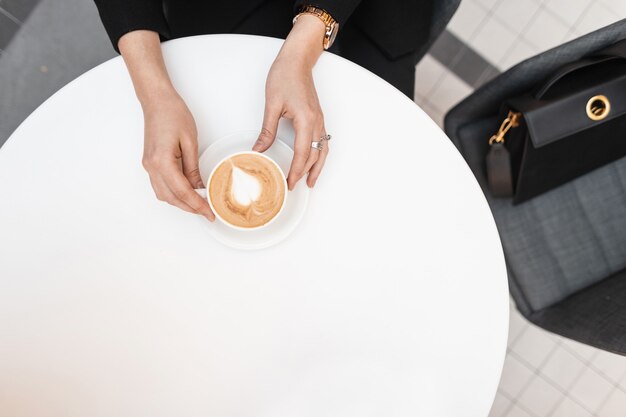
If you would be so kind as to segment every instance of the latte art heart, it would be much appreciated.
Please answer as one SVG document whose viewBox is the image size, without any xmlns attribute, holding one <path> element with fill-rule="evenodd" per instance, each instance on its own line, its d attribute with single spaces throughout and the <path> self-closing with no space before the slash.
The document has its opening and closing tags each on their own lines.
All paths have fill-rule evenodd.
<svg viewBox="0 0 626 417">
<path fill-rule="evenodd" d="M 240 205 L 247 206 L 258 200 L 261 192 L 261 185 L 257 179 L 253 176 L 248 174 L 236 166 L 232 166 L 231 179 L 232 177 L 231 192 L 232 196 Z"/>
<path fill-rule="evenodd" d="M 261 226 L 272 220 L 280 211 L 284 202 L 286 190 L 283 174 L 277 166 L 264 156 L 254 153 L 236 154 L 223 161 L 215 170 L 211 178 L 209 186 L 209 197 L 216 214 L 229 224 L 244 228 L 253 228 Z"/>
</svg>

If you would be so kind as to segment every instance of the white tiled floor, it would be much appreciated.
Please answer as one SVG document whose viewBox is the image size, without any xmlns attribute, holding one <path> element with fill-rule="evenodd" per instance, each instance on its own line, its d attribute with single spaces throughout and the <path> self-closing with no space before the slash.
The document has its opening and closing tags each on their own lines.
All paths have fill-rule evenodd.
<svg viewBox="0 0 626 417">
<path fill-rule="evenodd" d="M 508 352 L 499 388 L 489 417 L 626 417 L 626 358 L 583 345 L 551 334 L 529 323 L 512 307 L 510 325 Z M 458 12 L 450 23 L 448 29 L 502 72 L 524 59 L 591 31 L 626 17 L 626 0 L 463 0 Z M 472 88 L 428 55 L 416 67 L 416 101 L 440 126 L 446 112 L 456 103 L 472 92 Z"/>
<path fill-rule="evenodd" d="M 566 417 L 589 416 L 604 417 L 626 417 L 626 358 L 586 346 L 551 334 L 525 321 L 516 310 L 512 308 L 511 315 L 509 346 L 501 380 L 490 417 L 509 417 L 523 415 L 534 417 Z"/>
<path fill-rule="evenodd" d="M 573 38 L 614 22 L 620 18 L 626 17 L 626 1 L 622 0 L 463 0 L 459 9 L 448 27 L 450 31 L 469 44 L 478 52 L 499 68 L 503 70 L 522 59 L 543 51 Z M 506 59 L 519 42 L 524 43 L 523 54 L 518 51 L 515 60 Z"/>
<path fill-rule="evenodd" d="M 599 413 L 602 417 L 623 417 L 626 413 L 626 393 L 622 390 L 618 389 L 614 389 L 605 403 L 601 409 Z"/>
</svg>

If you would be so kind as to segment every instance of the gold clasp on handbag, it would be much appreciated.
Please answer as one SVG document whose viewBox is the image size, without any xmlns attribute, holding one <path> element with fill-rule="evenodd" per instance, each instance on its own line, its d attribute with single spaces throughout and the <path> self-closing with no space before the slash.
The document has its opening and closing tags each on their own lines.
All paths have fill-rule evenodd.
<svg viewBox="0 0 626 417">
<path fill-rule="evenodd" d="M 495 143 L 504 143 L 504 137 L 508 131 L 512 128 L 519 126 L 519 120 L 521 113 L 514 112 L 510 110 L 507 116 L 502 123 L 497 133 L 492 136 L 489 141 L 489 145 L 493 145 Z"/>
</svg>

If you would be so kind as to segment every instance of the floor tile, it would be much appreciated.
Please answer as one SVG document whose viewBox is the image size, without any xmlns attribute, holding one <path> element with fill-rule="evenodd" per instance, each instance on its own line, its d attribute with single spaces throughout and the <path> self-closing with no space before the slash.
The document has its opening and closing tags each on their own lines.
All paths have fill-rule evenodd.
<svg viewBox="0 0 626 417">
<path fill-rule="evenodd" d="M 5 49 L 11 40 L 17 32 L 19 28 L 19 24 L 14 21 L 8 17 L 0 11 L 0 49 Z"/>
<path fill-rule="evenodd" d="M 462 51 L 462 58 L 451 67 L 451 71 L 473 88 L 477 88 L 482 85 L 485 72 L 492 72 L 499 74 L 500 70 L 471 48 L 467 47 Z"/>
<path fill-rule="evenodd" d="M 447 69 L 429 54 L 427 54 L 419 63 L 416 68 L 415 77 L 415 95 L 420 97 L 427 98 L 442 78 L 448 71 Z"/>
<path fill-rule="evenodd" d="M 542 378 L 537 375 L 530 383 L 526 389 L 520 394 L 518 401 L 522 404 L 537 416 L 547 416 L 555 407 L 558 401 L 562 399 L 563 394 Z"/>
<path fill-rule="evenodd" d="M 496 63 L 500 61 L 514 44 L 517 35 L 503 24 L 494 19 L 490 19 L 481 27 L 474 38 L 470 41 L 470 45 L 480 54 L 492 63 Z"/>
<path fill-rule="evenodd" d="M 417 105 L 421 107 L 425 100 L 423 97 L 415 95 L 414 97 L 414 101 Z"/>
<path fill-rule="evenodd" d="M 575 30 L 571 30 L 571 31 L 567 33 L 561 41 L 561 45 L 562 44 L 569 42 L 582 36 L 582 33 L 580 33 Z"/>
<path fill-rule="evenodd" d="M 429 52 L 435 59 L 464 81 L 469 85 L 475 88 L 479 86 L 478 82 L 483 74 L 491 65 L 487 60 L 470 48 L 451 32 L 445 31 L 438 39 Z"/>
<path fill-rule="evenodd" d="M 582 15 L 589 5 L 589 0 L 547 0 L 544 7 L 562 20 L 569 26 L 573 26 Z"/>
<path fill-rule="evenodd" d="M 591 32 L 615 22 L 618 20 L 618 16 L 609 10 L 601 3 L 595 3 L 588 9 L 576 25 L 578 31 L 584 34 Z"/>
<path fill-rule="evenodd" d="M 420 106 L 437 125 L 442 128 L 443 126 L 444 112 L 441 110 L 435 107 L 429 102 L 426 100 L 424 100 L 421 106 Z"/>
<path fill-rule="evenodd" d="M 579 358 L 585 362 L 591 361 L 600 351 L 600 350 L 591 346 L 587 345 L 568 339 L 564 338 L 562 342 L 562 347 L 566 349 Z"/>
<path fill-rule="evenodd" d="M 508 413 L 505 414 L 505 417 L 535 417 L 530 414 L 518 405 L 516 404 L 510 409 Z"/>
<path fill-rule="evenodd" d="M 539 5 L 536 3 L 528 1 L 508 0 L 502 0 L 494 10 L 494 16 L 497 18 L 508 27 L 517 33 L 521 33 L 526 26 L 531 20 L 535 14 L 539 9 Z"/>
<path fill-rule="evenodd" d="M 608 352 L 603 351 L 599 351 L 597 355 L 593 359 L 591 366 L 602 374 L 608 379 L 617 385 L 626 375 L 626 357 Z M 625 414 L 626 416 L 626 409 Z"/>
<path fill-rule="evenodd" d="M 547 334 L 544 330 L 540 329 L 533 325 L 529 325 L 511 347 L 511 350 L 521 357 L 534 368 L 537 369 L 545 360 L 556 345 L 555 341 L 550 337 Z"/>
<path fill-rule="evenodd" d="M 593 417 L 591 413 L 590 413 L 581 406 L 566 396 L 558 405 L 551 417 Z"/>
<path fill-rule="evenodd" d="M 580 359 L 561 347 L 558 347 L 556 351 L 551 355 L 548 361 L 544 364 L 540 370 L 540 373 L 563 390 L 569 389 L 577 378 L 581 373 L 585 365 Z"/>
<path fill-rule="evenodd" d="M 617 389 L 612 392 L 607 400 L 598 413 L 598 417 L 622 417 L 626 416 L 626 393 Z"/>
<path fill-rule="evenodd" d="M 434 90 L 430 94 L 428 98 L 431 103 L 445 112 L 471 93 L 473 89 L 459 78 L 450 72 L 448 72 Z"/>
<path fill-rule="evenodd" d="M 570 28 L 560 20 L 556 19 L 552 14 L 547 12 L 544 10 L 535 16 L 533 20 L 525 30 L 523 37 L 531 44 L 537 47 L 540 51 L 544 51 L 558 45 L 563 37 L 568 33 Z"/>
<path fill-rule="evenodd" d="M 503 370 L 500 382 L 499 389 L 509 396 L 511 398 L 517 398 L 519 394 L 533 376 L 535 375 L 527 366 L 523 364 L 514 357 L 508 354 L 505 360 Z"/>
<path fill-rule="evenodd" d="M 539 49 L 529 44 L 525 40 L 520 38 L 515 41 L 513 46 L 506 54 L 497 64 L 497 67 L 504 71 L 508 69 L 522 61 L 535 55 L 541 51 Z"/>
<path fill-rule="evenodd" d="M 495 9 L 494 8 L 500 3 L 505 0 L 472 0 L 474 1 L 489 10 Z"/>
<path fill-rule="evenodd" d="M 503 417 L 506 411 L 508 411 L 511 406 L 511 401 L 505 396 L 498 392 L 496 395 L 488 417 Z"/>
<path fill-rule="evenodd" d="M 620 381 L 619 387 L 622 391 L 626 392 L 626 377 L 624 377 L 621 382 Z"/>
<path fill-rule="evenodd" d="M 613 385 L 593 370 L 588 367 L 581 375 L 577 381 L 572 387 L 569 392 L 569 396 L 575 398 L 588 410 L 595 412 L 604 402 L 613 389 Z"/>
<path fill-rule="evenodd" d="M 508 342 L 509 346 L 515 341 L 526 328 L 529 324 L 528 322 L 521 314 L 516 308 L 510 309 L 509 324 L 509 331 Z"/>
<path fill-rule="evenodd" d="M 472 1 L 461 1 L 460 6 L 448 25 L 448 29 L 457 36 L 466 42 L 472 38 L 475 32 L 481 25 L 487 14 L 487 10 Z"/>
<path fill-rule="evenodd" d="M 608 9 L 618 18 L 626 18 L 626 2 L 617 0 L 599 0 Z"/>
<path fill-rule="evenodd" d="M 430 49 L 428 53 L 444 66 L 449 67 L 452 63 L 458 59 L 459 53 L 463 50 L 468 48 L 463 41 L 462 41 L 451 32 L 446 30 L 440 35 Z"/>
<path fill-rule="evenodd" d="M 0 7 L 4 9 L 10 13 L 22 22 L 24 22 L 27 17 L 34 8 L 39 2 L 41 0 L 0 0 Z"/>
</svg>

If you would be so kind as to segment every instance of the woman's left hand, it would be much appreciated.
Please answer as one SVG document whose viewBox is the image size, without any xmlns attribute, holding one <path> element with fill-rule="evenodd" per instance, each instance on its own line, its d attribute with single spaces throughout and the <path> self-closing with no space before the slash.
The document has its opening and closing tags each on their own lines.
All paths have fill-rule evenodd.
<svg viewBox="0 0 626 417">
<path fill-rule="evenodd" d="M 296 135 L 294 147 L 294 156 L 287 179 L 289 189 L 292 190 L 298 181 L 308 172 L 307 185 L 312 188 L 319 177 L 329 150 L 327 141 L 322 142 L 324 147 L 321 151 L 311 147 L 312 141 L 317 141 L 326 134 L 323 115 L 312 77 L 312 68 L 323 50 L 322 44 L 325 28 L 324 23 L 317 17 L 310 15 L 301 15 L 288 36 L 270 70 L 266 81 L 264 121 L 260 134 L 252 150 L 263 152 L 271 146 L 275 139 L 279 121 L 281 117 L 292 120 Z"/>
</svg>

